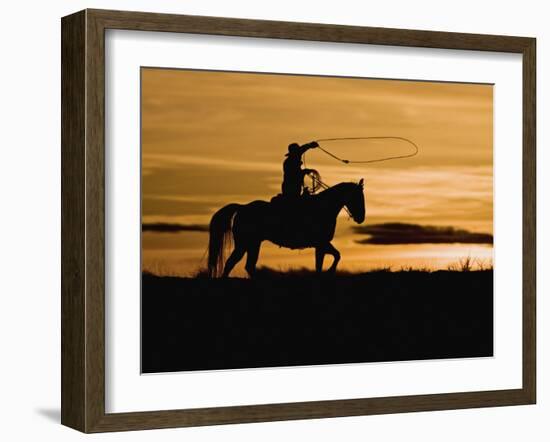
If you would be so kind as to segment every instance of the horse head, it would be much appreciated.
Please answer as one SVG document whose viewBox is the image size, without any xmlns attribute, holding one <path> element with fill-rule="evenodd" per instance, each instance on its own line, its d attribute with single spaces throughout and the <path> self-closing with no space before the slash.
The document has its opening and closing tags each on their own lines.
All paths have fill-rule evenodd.
<svg viewBox="0 0 550 442">
<path fill-rule="evenodd" d="M 363 177 L 358 183 L 354 183 L 350 196 L 346 202 L 346 206 L 351 214 L 353 219 L 356 223 L 361 224 L 365 219 L 365 207 L 364 186 L 364 182 Z"/>
</svg>

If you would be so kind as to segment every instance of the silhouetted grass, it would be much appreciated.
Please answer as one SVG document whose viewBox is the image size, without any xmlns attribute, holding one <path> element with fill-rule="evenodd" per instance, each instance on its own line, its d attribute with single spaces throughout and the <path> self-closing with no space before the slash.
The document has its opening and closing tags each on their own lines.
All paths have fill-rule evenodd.
<svg viewBox="0 0 550 442">
<path fill-rule="evenodd" d="M 468 257 L 461 258 L 458 262 L 450 264 L 447 268 L 447 270 L 452 271 L 466 272 L 475 271 L 493 270 L 492 261 L 486 261 L 474 258 Z"/>
<path fill-rule="evenodd" d="M 356 272 L 343 270 L 339 270 L 335 273 L 324 272 L 320 275 L 314 270 L 304 267 L 284 270 L 280 270 L 265 266 L 259 267 L 255 275 L 255 279 L 285 278 L 283 279 L 302 278 L 321 278 L 355 276 L 382 273 L 388 273 L 397 274 L 401 272 L 434 273 L 443 271 L 454 272 L 493 271 L 492 263 L 468 257 L 464 257 L 453 263 L 449 264 L 445 270 L 437 269 L 432 269 L 425 267 L 401 266 L 398 270 L 394 270 L 391 266 L 386 266 L 372 269 L 362 272 Z M 203 268 L 199 268 L 192 276 L 194 278 L 204 279 L 209 278 L 207 270 Z M 165 276 L 178 276 L 178 275 L 162 272 L 157 273 L 154 271 L 146 270 L 143 272 L 150 275 Z M 244 279 L 249 277 L 240 277 Z"/>
<path fill-rule="evenodd" d="M 491 356 L 493 351 L 493 270 L 481 270 L 469 261 L 456 270 L 426 271 L 408 268 L 395 271 L 383 268 L 365 273 L 341 272 L 319 275 L 308 269 L 285 271 L 261 268 L 255 278 L 208 279 L 202 272 L 192 278 L 162 277 L 144 273 L 142 277 L 142 367 L 144 372 L 155 372 L 387 361 Z"/>
</svg>

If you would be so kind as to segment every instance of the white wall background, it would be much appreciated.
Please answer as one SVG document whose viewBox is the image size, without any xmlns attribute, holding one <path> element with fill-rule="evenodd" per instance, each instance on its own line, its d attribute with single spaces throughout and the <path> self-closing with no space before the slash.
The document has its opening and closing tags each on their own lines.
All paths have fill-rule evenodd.
<svg viewBox="0 0 550 442">
<path fill-rule="evenodd" d="M 549 304 L 544 295 L 549 289 L 550 279 L 544 269 L 550 265 L 549 236 L 543 227 L 550 222 L 550 202 L 543 190 L 550 187 L 550 174 L 542 174 L 550 165 L 549 153 L 542 147 L 548 144 L 550 133 L 544 123 L 550 119 L 550 88 L 545 78 L 550 78 L 550 31 L 545 2 L 530 0 L 520 2 L 464 0 L 457 2 L 395 0 L 383 2 L 284 0 L 268 2 L 208 0 L 169 1 L 53 0 L 46 2 L 21 0 L 4 4 L 2 9 L 0 87 L 0 212 L 0 393 L 0 439 L 11 441 L 41 439 L 60 441 L 82 440 L 85 436 L 59 425 L 60 388 L 60 17 L 87 7 L 297 21 L 532 36 L 538 38 L 538 173 L 539 177 L 538 234 L 539 399 L 537 406 L 420 413 L 367 417 L 347 418 L 109 434 L 91 436 L 97 440 L 176 440 L 209 441 L 217 438 L 231 441 L 292 439 L 297 440 L 377 440 L 460 441 L 465 440 L 546 441 L 550 433 L 550 386 L 544 373 L 550 370 L 550 320 L 547 315 Z"/>
</svg>

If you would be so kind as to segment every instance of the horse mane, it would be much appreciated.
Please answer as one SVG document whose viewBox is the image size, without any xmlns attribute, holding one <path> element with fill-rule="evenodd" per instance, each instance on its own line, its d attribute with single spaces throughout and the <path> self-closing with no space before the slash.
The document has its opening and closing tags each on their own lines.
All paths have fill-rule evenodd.
<svg viewBox="0 0 550 442">
<path fill-rule="evenodd" d="M 324 190 L 312 196 L 316 197 L 320 197 L 323 195 L 328 196 L 335 192 L 347 187 L 358 186 L 358 184 L 353 182 L 341 182 Z"/>
</svg>

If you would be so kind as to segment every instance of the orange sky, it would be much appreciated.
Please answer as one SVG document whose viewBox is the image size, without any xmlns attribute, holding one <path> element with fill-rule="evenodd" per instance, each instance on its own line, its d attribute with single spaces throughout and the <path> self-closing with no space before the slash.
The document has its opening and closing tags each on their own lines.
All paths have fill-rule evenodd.
<svg viewBox="0 0 550 442">
<path fill-rule="evenodd" d="M 280 191 L 282 164 L 289 142 L 304 143 L 314 139 L 361 136 L 397 136 L 412 139 L 420 148 L 419 156 L 412 158 L 368 165 L 341 165 L 318 150 L 307 152 L 307 165 L 319 170 L 324 180 L 331 184 L 364 178 L 367 208 L 366 225 L 393 222 L 452 227 L 493 234 L 493 86 L 481 85 L 303 76 L 177 70 L 142 68 L 142 222 L 150 223 L 206 224 L 217 209 L 231 202 L 245 203 L 257 199 L 267 200 Z M 396 271 L 405 266 L 442 268 L 467 256 L 489 262 L 492 257 L 492 246 L 476 244 L 423 244 L 389 245 L 357 244 L 357 240 L 366 238 L 350 229 L 355 225 L 342 211 L 333 244 L 342 252 L 341 269 L 358 270 L 390 266 Z M 143 232 L 143 267 L 158 273 L 188 275 L 203 266 L 208 234 L 200 231 L 186 231 L 178 233 Z M 410 146 L 399 141 L 328 142 L 322 146 L 345 158 L 362 160 L 410 153 Z M 282 249 L 264 242 L 258 264 L 277 268 L 314 267 L 313 249 L 298 251 Z M 242 274 L 242 263 L 235 271 Z"/>
</svg>

